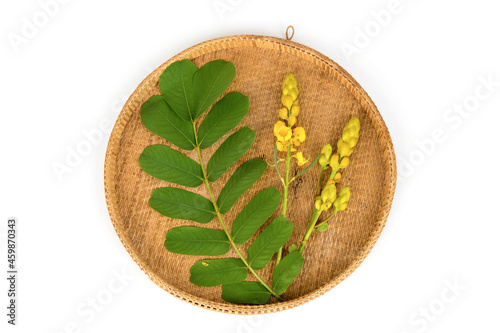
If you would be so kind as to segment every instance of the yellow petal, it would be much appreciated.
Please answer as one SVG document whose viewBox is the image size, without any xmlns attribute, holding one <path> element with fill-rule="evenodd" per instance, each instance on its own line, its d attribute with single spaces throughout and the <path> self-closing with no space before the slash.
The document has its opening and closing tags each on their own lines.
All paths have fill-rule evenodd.
<svg viewBox="0 0 500 333">
<path fill-rule="evenodd" d="M 329 209 L 332 205 L 332 203 L 330 202 L 326 202 L 321 206 L 322 210 L 326 210 L 325 211 Z"/>
<path fill-rule="evenodd" d="M 339 156 L 336 154 L 334 154 L 331 159 L 330 161 L 330 165 L 333 170 L 339 169 L 340 165 L 338 161 L 339 160 Z"/>
<path fill-rule="evenodd" d="M 300 106 L 296 105 L 293 105 L 291 109 L 291 115 L 295 116 L 295 117 L 299 115 L 300 110 Z"/>
<path fill-rule="evenodd" d="M 277 141 L 276 143 L 277 147 L 277 150 L 280 151 L 284 151 L 288 150 L 286 148 L 281 141 Z"/>
<path fill-rule="evenodd" d="M 342 139 L 340 139 L 337 145 L 339 156 L 340 154 L 340 157 L 350 156 L 352 153 L 351 146 L 347 143 L 342 141 Z"/>
<path fill-rule="evenodd" d="M 290 109 L 294 101 L 294 99 L 289 95 L 282 95 L 282 99 L 281 100 L 283 105 L 288 109 Z"/>
<path fill-rule="evenodd" d="M 280 118 L 285 119 L 285 120 L 288 119 L 288 110 L 286 108 L 282 108 L 280 109 L 279 110 L 279 114 Z"/>
<path fill-rule="evenodd" d="M 329 144 L 327 144 L 323 146 L 320 153 L 319 163 L 321 166 L 325 166 L 328 165 L 329 162 L 331 157 L 332 151 L 332 146 Z"/>
<path fill-rule="evenodd" d="M 281 127 L 286 126 L 286 124 L 282 121 L 277 121 L 274 126 L 274 135 L 277 136 L 278 136 L 278 133 Z"/>
<path fill-rule="evenodd" d="M 321 200 L 316 200 L 315 204 L 315 208 L 318 210 L 322 209 L 321 208 Z"/>
<path fill-rule="evenodd" d="M 347 187 L 342 188 L 339 193 L 339 197 L 342 197 L 344 202 L 348 202 L 350 199 L 351 195 L 350 188 L 346 186 Z"/>
<path fill-rule="evenodd" d="M 292 130 L 287 126 L 283 126 L 278 130 L 278 134 L 277 136 L 278 140 L 285 141 L 287 141 L 291 139 L 292 135 Z"/>
<path fill-rule="evenodd" d="M 295 122 L 296 124 L 297 118 L 295 116 L 291 115 L 288 119 L 288 125 L 290 126 L 294 126 Z"/>
<path fill-rule="evenodd" d="M 360 128 L 360 122 L 358 117 L 354 116 L 349 120 L 348 125 L 354 126 L 358 128 Z"/>
<path fill-rule="evenodd" d="M 303 156 L 302 152 L 298 152 L 296 155 L 296 157 L 298 161 L 298 165 L 301 166 L 308 162 L 309 160 L 310 159 L 305 159 Z"/>
<path fill-rule="evenodd" d="M 343 169 L 347 167 L 349 165 L 350 161 L 348 157 L 344 157 L 344 159 L 343 157 L 339 166 L 339 168 Z"/>
<path fill-rule="evenodd" d="M 339 172 L 337 172 L 334 177 L 333 179 L 335 182 L 339 182 L 341 178 L 341 173 Z"/>
<path fill-rule="evenodd" d="M 300 141 L 300 142 L 304 142 L 306 137 L 305 131 L 303 127 L 296 127 L 295 129 L 294 127 L 293 133 L 294 137 Z"/>
<path fill-rule="evenodd" d="M 323 155 L 321 155 L 318 161 L 318 162 L 321 166 L 325 166 L 328 165 L 329 161 L 329 159 L 328 159 Z"/>
<path fill-rule="evenodd" d="M 356 145 L 358 141 L 358 138 L 357 137 L 353 137 L 347 142 L 351 148 L 354 148 Z"/>
</svg>

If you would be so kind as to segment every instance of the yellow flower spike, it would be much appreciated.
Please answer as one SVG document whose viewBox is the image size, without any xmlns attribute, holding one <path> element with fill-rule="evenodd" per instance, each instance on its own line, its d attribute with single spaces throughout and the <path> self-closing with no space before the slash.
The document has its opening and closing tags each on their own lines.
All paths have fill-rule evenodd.
<svg viewBox="0 0 500 333">
<path fill-rule="evenodd" d="M 297 118 L 295 116 L 291 115 L 290 117 L 289 115 L 288 121 L 288 125 L 290 126 L 294 126 L 295 122 L 296 124 Z"/>
<path fill-rule="evenodd" d="M 343 157 L 339 166 L 340 169 L 344 169 L 344 168 L 348 167 L 349 163 L 350 163 L 350 159 L 348 157 L 344 157 L 344 159 Z"/>
<path fill-rule="evenodd" d="M 298 152 L 295 156 L 297 158 L 298 162 L 297 162 L 299 166 L 301 166 L 308 162 L 309 160 L 310 159 L 305 159 L 303 156 L 302 152 Z"/>
<path fill-rule="evenodd" d="M 289 95 L 283 95 L 281 101 L 282 99 L 282 104 L 288 109 L 290 109 L 294 101 L 294 99 Z"/>
<path fill-rule="evenodd" d="M 342 157 L 345 156 L 350 156 L 359 139 L 360 123 L 358 117 L 352 117 L 349 121 L 345 126 L 343 131 L 342 136 L 338 143 L 338 149 L 339 153 Z M 350 148 L 348 150 L 343 144 L 344 144 Z M 342 148 L 342 153 L 340 152 Z M 340 147 L 343 146 L 343 148 Z"/>
<path fill-rule="evenodd" d="M 340 181 L 341 177 L 341 173 L 339 172 L 337 172 L 334 177 L 333 180 L 334 182 L 338 183 Z"/>
<path fill-rule="evenodd" d="M 338 161 L 339 159 L 339 155 L 335 154 L 333 155 L 332 156 L 330 162 L 330 167 L 334 170 L 339 169 L 340 167 L 340 165 Z"/>
<path fill-rule="evenodd" d="M 300 106 L 296 105 L 295 106 L 295 101 L 294 104 L 291 109 L 291 115 L 295 116 L 296 117 L 297 117 L 300 111 Z"/>
<path fill-rule="evenodd" d="M 323 167 L 325 167 L 330 161 L 330 160 L 332 153 L 332 146 L 329 144 L 327 144 L 323 146 L 320 153 L 319 164 Z"/>
<path fill-rule="evenodd" d="M 288 119 L 288 110 L 286 108 L 282 108 L 280 109 L 279 110 L 279 114 L 280 118 L 285 119 L 285 120 Z"/>
</svg>

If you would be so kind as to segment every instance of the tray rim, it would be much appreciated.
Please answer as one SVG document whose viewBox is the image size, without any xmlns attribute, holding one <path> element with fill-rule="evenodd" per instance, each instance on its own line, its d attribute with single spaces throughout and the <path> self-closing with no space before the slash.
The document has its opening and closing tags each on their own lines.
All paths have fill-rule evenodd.
<svg viewBox="0 0 500 333">
<path fill-rule="evenodd" d="M 376 106 L 369 96 L 354 78 L 338 64 L 323 54 L 309 47 L 290 40 L 275 37 L 255 35 L 234 35 L 212 39 L 202 42 L 190 47 L 170 58 L 151 73 L 137 86 L 124 105 L 113 127 L 107 146 L 104 167 L 104 182 L 106 203 L 112 224 L 118 237 L 128 253 L 144 273 L 157 285 L 172 295 L 182 300 L 200 307 L 219 312 L 234 314 L 253 315 L 278 312 L 301 305 L 326 293 L 342 282 L 358 268 L 371 251 L 385 226 L 391 207 L 395 191 L 397 176 L 396 156 L 389 131 Z M 147 89 L 159 74 L 172 62 L 186 58 L 192 59 L 209 52 L 244 46 L 270 49 L 287 52 L 300 57 L 329 72 L 344 85 L 356 99 L 367 113 L 374 125 L 383 153 L 385 176 L 384 182 L 385 192 L 378 218 L 364 245 L 356 256 L 343 272 L 314 291 L 297 298 L 285 302 L 261 305 L 243 305 L 211 301 L 194 295 L 164 281 L 154 272 L 131 245 L 131 239 L 121 225 L 122 221 L 117 209 L 115 176 L 117 154 L 120 144 L 122 134 L 133 112 L 138 106 L 137 97 Z"/>
</svg>

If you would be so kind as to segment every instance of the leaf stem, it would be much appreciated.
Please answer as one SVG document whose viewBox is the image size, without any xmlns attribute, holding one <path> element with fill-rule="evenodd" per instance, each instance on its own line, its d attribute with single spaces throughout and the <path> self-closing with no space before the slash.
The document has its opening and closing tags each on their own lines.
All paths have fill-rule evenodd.
<svg viewBox="0 0 500 333">
<path fill-rule="evenodd" d="M 194 134 L 195 132 L 196 146 L 195 146 L 198 156 L 199 160 L 202 170 L 206 187 L 217 216 L 222 227 L 225 233 L 228 238 L 231 245 L 247 268 L 264 287 L 274 296 L 281 301 L 284 301 L 282 297 L 275 293 L 274 291 L 258 274 L 250 265 L 241 252 L 238 248 L 227 228 L 223 220 L 218 206 L 214 196 L 211 190 L 206 171 L 204 166 L 200 147 L 198 143 L 198 134 L 196 130 L 196 122 L 193 122 Z"/>
</svg>

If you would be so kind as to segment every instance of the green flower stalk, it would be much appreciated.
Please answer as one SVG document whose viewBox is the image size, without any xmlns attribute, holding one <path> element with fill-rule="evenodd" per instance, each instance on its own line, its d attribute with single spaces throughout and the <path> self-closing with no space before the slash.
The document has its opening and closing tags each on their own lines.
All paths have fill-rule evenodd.
<svg viewBox="0 0 500 333">
<path fill-rule="evenodd" d="M 336 184 L 340 182 L 341 176 L 339 170 L 347 168 L 350 163 L 349 155 L 351 156 L 359 139 L 360 123 L 358 117 L 352 117 L 344 128 L 342 136 L 337 143 L 337 153 L 332 155 L 332 148 L 329 143 L 322 148 L 318 162 L 321 166 L 316 197 L 314 204 L 314 208 L 309 225 L 298 249 L 302 254 L 310 238 L 315 231 L 326 231 L 328 227 L 327 221 L 331 219 L 337 212 L 346 210 L 351 196 L 350 188 L 345 186 L 337 194 L 337 188 Z M 323 173 L 327 167 L 331 167 L 331 173 L 325 186 L 322 188 L 322 177 Z M 333 212 L 320 222 L 318 222 L 322 212 L 328 212 L 333 207 Z"/>
<path fill-rule="evenodd" d="M 295 77 L 292 73 L 288 73 L 286 76 L 282 85 L 282 93 L 281 100 L 282 106 L 278 112 L 281 119 L 276 122 L 274 126 L 274 134 L 276 140 L 274 164 L 284 188 L 282 208 L 282 216 L 287 217 L 289 185 L 309 169 L 313 165 L 314 165 L 319 157 L 301 172 L 293 177 L 290 176 L 291 164 L 293 158 L 295 158 L 298 166 L 302 166 L 310 160 L 304 157 L 302 152 L 297 152 L 297 148 L 305 141 L 306 137 L 305 129 L 302 127 L 295 127 L 300 110 L 299 101 L 299 91 L 297 81 Z M 285 170 L 284 177 L 281 176 L 278 165 L 280 161 L 285 161 Z M 286 152 L 286 158 L 277 160 L 277 152 Z M 280 248 L 277 255 L 277 264 L 282 260 L 282 248 Z"/>
</svg>

